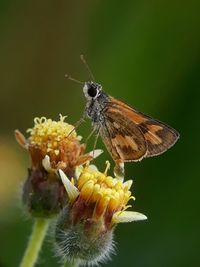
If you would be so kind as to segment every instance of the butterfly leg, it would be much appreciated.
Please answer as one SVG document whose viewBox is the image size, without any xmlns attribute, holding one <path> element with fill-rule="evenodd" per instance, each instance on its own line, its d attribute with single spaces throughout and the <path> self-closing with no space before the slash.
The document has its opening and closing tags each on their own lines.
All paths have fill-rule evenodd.
<svg viewBox="0 0 200 267">
<path fill-rule="evenodd" d="M 97 143 L 99 136 L 100 132 L 98 128 L 97 133 L 95 139 L 95 140 L 93 148 L 93 158 L 96 158 L 94 157 L 95 155 L 95 151 Z M 96 130 L 95 128 L 94 131 Z"/>
<path fill-rule="evenodd" d="M 87 147 L 87 144 L 89 140 L 95 132 L 96 131 L 95 127 L 90 133 L 86 139 L 85 143 Z"/>
<path fill-rule="evenodd" d="M 67 136 L 68 137 L 82 124 L 85 120 L 85 116 L 83 116 L 80 120 L 76 122 L 74 127 L 69 133 Z"/>
<path fill-rule="evenodd" d="M 121 160 L 117 160 L 119 161 L 115 161 L 116 164 L 114 168 L 114 174 L 116 177 L 117 178 L 121 180 L 125 179 L 124 178 L 125 173 L 124 166 L 124 162 Z"/>
</svg>

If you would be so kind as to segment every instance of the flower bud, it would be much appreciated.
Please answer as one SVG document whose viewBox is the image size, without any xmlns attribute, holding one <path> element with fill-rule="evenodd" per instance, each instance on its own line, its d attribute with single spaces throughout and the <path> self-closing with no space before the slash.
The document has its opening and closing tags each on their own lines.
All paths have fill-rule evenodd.
<svg viewBox="0 0 200 267">
<path fill-rule="evenodd" d="M 64 261 L 75 261 L 81 264 L 97 264 L 101 262 L 105 261 L 110 258 L 110 255 L 114 252 L 113 229 L 107 231 L 104 224 L 103 220 L 91 218 L 83 217 L 74 222 L 72 214 L 70 204 L 64 208 L 59 217 L 56 228 L 56 239 L 57 249 L 58 255 L 62 257 Z"/>
</svg>

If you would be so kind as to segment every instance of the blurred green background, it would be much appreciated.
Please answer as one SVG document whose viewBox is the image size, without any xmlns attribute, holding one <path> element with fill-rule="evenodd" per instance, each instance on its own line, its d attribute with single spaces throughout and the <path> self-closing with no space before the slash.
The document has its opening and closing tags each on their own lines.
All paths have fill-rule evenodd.
<svg viewBox="0 0 200 267">
<path fill-rule="evenodd" d="M 200 1 L 141 0 L 131 1 L 104 0 L 76 1 L 28 1 L 0 0 L 0 112 L 1 116 L 0 141 L 0 267 L 13 267 L 18 266 L 32 228 L 32 222 L 22 211 L 20 203 L 20 188 L 26 176 L 26 170 L 29 165 L 28 155 L 16 143 L 13 136 L 13 130 L 17 128 L 23 132 L 33 125 L 34 116 L 46 116 L 57 120 L 59 112 L 68 116 L 69 123 L 75 123 L 81 116 L 86 103 L 80 86 L 64 78 L 64 74 L 68 73 L 81 80 L 88 80 L 88 74 L 79 59 L 79 54 L 84 53 L 97 81 L 101 83 L 108 93 L 127 102 L 142 111 L 173 126 L 180 132 L 181 138 L 175 147 L 160 157 L 147 159 L 137 164 L 127 164 L 127 178 L 134 178 L 133 194 L 137 197 L 133 209 L 148 215 L 148 221 L 117 226 L 115 234 L 117 244 L 117 255 L 104 266 L 165 267 L 200 266 L 199 252 L 200 246 L 200 228 L 199 189 L 200 185 L 199 156 L 199 136 L 200 126 L 199 122 L 200 78 Z M 59 266 L 51 246 L 50 238 L 48 237 L 37 266 Z M 90 131 L 90 122 L 81 126 L 78 133 L 86 137 Z M 96 162 L 101 170 L 104 166 L 104 161 L 110 157 L 105 149 L 104 155 Z M 104 146 L 99 139 L 98 147 Z"/>
</svg>

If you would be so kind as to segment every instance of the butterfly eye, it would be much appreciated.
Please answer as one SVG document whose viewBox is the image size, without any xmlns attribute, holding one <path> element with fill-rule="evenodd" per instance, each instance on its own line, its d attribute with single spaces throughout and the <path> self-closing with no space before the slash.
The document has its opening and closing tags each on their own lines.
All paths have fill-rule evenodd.
<svg viewBox="0 0 200 267">
<path fill-rule="evenodd" d="M 97 95 L 98 91 L 96 87 L 92 86 L 91 85 L 88 89 L 88 92 L 87 92 L 90 97 L 95 97 Z"/>
</svg>

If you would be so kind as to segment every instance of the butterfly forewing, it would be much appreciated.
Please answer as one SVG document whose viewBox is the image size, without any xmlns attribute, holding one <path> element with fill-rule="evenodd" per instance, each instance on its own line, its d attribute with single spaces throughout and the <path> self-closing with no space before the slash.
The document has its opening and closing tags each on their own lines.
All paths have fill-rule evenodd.
<svg viewBox="0 0 200 267">
<path fill-rule="evenodd" d="M 142 131 L 144 135 L 147 142 L 148 150 L 146 157 L 149 157 L 158 155 L 164 152 L 172 146 L 174 145 L 177 140 L 179 136 L 179 135 L 175 130 L 164 124 L 160 122 L 156 121 L 152 119 L 149 119 L 146 123 L 138 125 Z"/>
<path fill-rule="evenodd" d="M 140 130 L 146 142 L 147 150 L 145 157 L 149 157 L 158 155 L 164 152 L 169 148 L 176 142 L 179 137 L 179 135 L 177 131 L 163 123 L 148 116 L 132 108 L 123 102 L 119 101 L 112 97 L 110 97 L 110 101 L 107 106 L 107 110 L 106 113 L 111 113 L 115 112 L 119 114 L 123 118 L 122 120 L 130 122 L 130 120 L 136 127 L 131 127 L 133 132 L 135 131 L 134 129 Z"/>
</svg>

